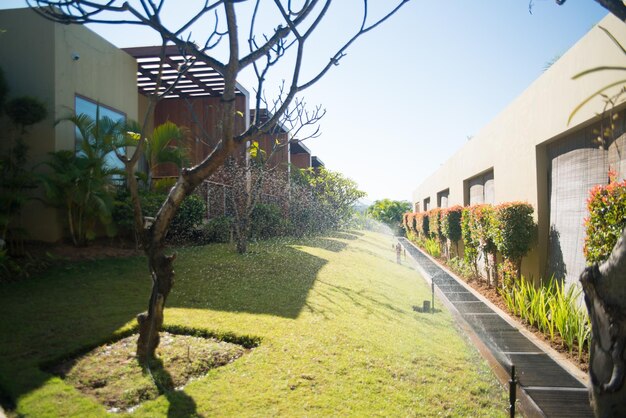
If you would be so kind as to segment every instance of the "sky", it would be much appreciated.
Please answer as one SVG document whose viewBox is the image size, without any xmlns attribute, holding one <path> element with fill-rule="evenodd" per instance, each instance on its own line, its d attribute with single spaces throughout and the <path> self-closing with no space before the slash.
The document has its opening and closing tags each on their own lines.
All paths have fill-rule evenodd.
<svg viewBox="0 0 626 418">
<path fill-rule="evenodd" d="M 321 105 L 327 112 L 320 122 L 321 136 L 306 141 L 307 147 L 324 162 L 328 169 L 341 172 L 358 183 L 360 189 L 368 193 L 368 201 L 386 198 L 410 201 L 413 190 L 467 141 L 526 89 L 545 69 L 548 64 L 565 52 L 608 13 L 593 0 L 569 0 L 561 7 L 553 0 L 533 0 L 531 15 L 528 0 L 464 0 L 434 1 L 412 0 L 395 15 L 352 45 L 343 59 L 319 82 L 302 94 L 309 106 Z M 312 76 L 329 58 L 336 47 L 347 37 L 359 22 L 362 0 L 341 0 L 334 3 L 328 14 L 328 22 L 320 26 L 305 55 L 302 79 Z M 124 26 L 93 25 L 89 27 L 120 48 L 159 44 L 155 35 Z M 269 98 L 282 80 L 291 77 L 287 67 L 278 66 L 278 74 L 268 78 Z M 168 14 L 172 21 L 181 20 L 188 9 L 181 6 L 192 2 L 178 0 Z M 371 16 L 380 15 L 394 0 L 371 0 Z M 248 71 L 238 81 L 251 92 L 255 85 L 254 75 Z M 23 7 L 24 0 L 0 0 L 0 8 Z M 270 14 L 261 14 L 258 26 L 266 21 L 273 25 Z M 201 29 L 195 28 L 191 35 L 201 39 Z M 262 0 L 262 5 L 271 5 L 269 0 Z"/>
</svg>

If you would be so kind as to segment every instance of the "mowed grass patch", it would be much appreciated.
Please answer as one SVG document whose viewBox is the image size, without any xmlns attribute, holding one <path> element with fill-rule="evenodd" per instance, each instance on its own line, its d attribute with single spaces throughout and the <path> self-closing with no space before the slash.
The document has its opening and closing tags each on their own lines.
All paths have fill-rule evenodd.
<svg viewBox="0 0 626 418">
<path fill-rule="evenodd" d="M 415 313 L 411 308 L 430 298 L 429 288 L 413 268 L 396 264 L 390 238 L 379 234 L 357 232 L 319 238 L 271 241 L 252 245 L 250 255 L 238 256 L 226 244 L 181 249 L 176 264 L 176 283 L 166 307 L 166 326 L 209 330 L 217 334 L 259 336 L 261 345 L 231 364 L 208 371 L 207 375 L 191 382 L 183 389 L 144 403 L 129 416 L 319 416 L 338 415 L 361 416 L 505 416 L 506 410 L 505 393 L 474 349 L 460 335 L 449 313 L 445 311 L 434 314 Z M 17 413 L 34 416 L 106 416 L 106 408 L 61 379 L 41 371 L 38 365 L 125 331 L 134 324 L 134 315 L 145 308 L 149 292 L 149 283 L 143 258 L 85 263 L 0 288 L 0 334 L 12 338 L 0 340 L 0 385 L 17 403 Z"/>
</svg>

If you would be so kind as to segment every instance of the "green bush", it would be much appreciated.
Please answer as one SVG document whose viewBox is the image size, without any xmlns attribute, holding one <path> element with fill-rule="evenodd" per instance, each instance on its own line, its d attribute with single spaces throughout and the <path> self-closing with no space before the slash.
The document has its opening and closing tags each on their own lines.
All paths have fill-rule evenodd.
<svg viewBox="0 0 626 418">
<path fill-rule="evenodd" d="M 471 219 L 470 224 L 472 239 L 476 241 L 479 252 L 482 254 L 487 272 L 487 285 L 493 284 L 498 286 L 498 275 L 495 261 L 497 254 L 497 248 L 494 242 L 495 230 L 495 212 L 493 206 L 488 204 L 482 204 L 470 207 Z"/>
<path fill-rule="evenodd" d="M 279 236 L 284 234 L 285 225 L 283 219 L 280 208 L 274 204 L 257 204 L 252 211 L 251 222 L 251 238 L 256 239 L 267 239 L 273 237 Z"/>
<path fill-rule="evenodd" d="M 450 242 L 455 244 L 458 256 L 458 242 L 462 237 L 461 220 L 463 208 L 460 206 L 454 206 L 450 208 L 442 210 L 441 215 L 441 227 L 442 235 L 450 241 Z"/>
<path fill-rule="evenodd" d="M 597 263 L 601 262 L 607 259 L 626 225 L 626 181 L 618 183 L 615 182 L 605 186 L 597 186 L 590 191 L 590 195 L 587 202 L 589 213 L 589 217 L 585 219 L 586 235 L 584 246 L 584 254 L 588 264 Z"/>
<path fill-rule="evenodd" d="M 38 99 L 26 96 L 25 96 L 12 99 L 6 103 L 4 110 L 9 117 L 16 125 L 23 126 L 29 126 L 39 122 L 46 118 L 47 114 L 47 110 L 44 104 Z"/>
<path fill-rule="evenodd" d="M 439 242 L 440 242 L 443 237 L 441 227 L 441 209 L 437 208 L 432 209 L 428 212 L 429 226 L 429 235 L 434 239 Z"/>
<path fill-rule="evenodd" d="M 473 267 L 475 273 L 477 276 L 477 261 L 479 253 L 479 249 L 478 242 L 472 232 L 474 230 L 472 214 L 472 208 L 467 207 L 462 210 L 461 225 L 462 236 L 464 247 L 464 260 Z"/>
<path fill-rule="evenodd" d="M 452 257 L 447 263 L 448 267 L 459 276 L 467 278 L 473 278 L 475 275 L 474 267 L 472 265 L 462 258 L 456 257 Z"/>
<path fill-rule="evenodd" d="M 175 216 L 171 223 L 169 232 L 167 238 L 170 242 L 177 243 L 181 243 L 189 240 L 193 238 L 195 233 L 195 227 L 201 224 L 206 214 L 206 205 L 203 199 L 196 195 L 190 195 L 184 199 Z M 133 210 L 130 195 L 125 191 L 118 194 L 113 213 L 113 220 L 119 228 L 123 228 L 123 235 L 132 236 L 134 232 L 134 227 Z M 167 195 L 153 192 L 142 192 L 140 198 L 143 215 L 147 217 L 155 217 Z"/>
<path fill-rule="evenodd" d="M 420 237 L 427 238 L 430 234 L 430 230 L 429 226 L 430 226 L 429 216 L 427 212 L 422 212 L 415 215 L 415 228 L 417 233 Z"/>
<path fill-rule="evenodd" d="M 232 223 L 232 218 L 225 216 L 220 216 L 207 221 L 195 228 L 192 241 L 196 244 L 201 245 L 205 245 L 211 243 L 230 243 Z"/>
<path fill-rule="evenodd" d="M 534 211 L 533 207 L 529 203 L 516 202 L 500 204 L 496 207 L 493 219 L 493 241 L 497 248 L 504 258 L 510 261 L 517 268 L 517 277 L 520 277 L 520 272 L 521 260 L 530 250 L 534 240 L 536 227 L 532 216 Z"/>
</svg>

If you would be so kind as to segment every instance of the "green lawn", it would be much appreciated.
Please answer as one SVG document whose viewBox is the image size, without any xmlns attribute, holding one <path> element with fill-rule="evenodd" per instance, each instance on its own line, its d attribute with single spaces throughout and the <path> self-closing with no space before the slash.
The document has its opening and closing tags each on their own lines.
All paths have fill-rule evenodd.
<svg viewBox="0 0 626 418">
<path fill-rule="evenodd" d="M 373 416 L 504 416 L 507 412 L 504 392 L 480 356 L 460 335 L 448 311 L 421 315 L 410 308 L 430 298 L 428 286 L 413 268 L 396 264 L 390 237 L 372 233 L 352 232 L 321 238 L 292 241 L 275 241 L 252 245 L 250 255 L 238 256 L 228 246 L 218 245 L 181 249 L 176 264 L 177 280 L 167 305 L 166 324 L 259 337 L 262 344 L 231 364 L 211 371 L 206 377 L 191 382 L 184 390 L 167 394 L 141 405 L 132 416 Z M 50 271 L 43 276 L 0 287 L 0 388 L 16 402 L 16 413 L 36 417 L 107 415 L 105 408 L 60 379 L 42 371 L 40 365 L 101 342 L 135 325 L 134 316 L 145 308 L 150 286 L 143 257 L 82 263 Z"/>
</svg>

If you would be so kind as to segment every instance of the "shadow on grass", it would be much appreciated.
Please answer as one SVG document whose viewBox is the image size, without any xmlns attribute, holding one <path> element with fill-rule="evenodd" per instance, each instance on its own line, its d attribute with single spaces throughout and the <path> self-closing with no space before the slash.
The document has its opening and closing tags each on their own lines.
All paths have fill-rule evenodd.
<svg viewBox="0 0 626 418">
<path fill-rule="evenodd" d="M 146 309 L 151 286 L 144 256 L 124 259 L 90 261 L 56 268 L 39 277 L 2 286 L 0 290 L 0 366 L 0 386 L 3 396 L 3 404 L 11 406 L 15 400 L 43 385 L 52 376 L 40 367 L 54 360 L 65 358 L 95 344 L 107 342 L 126 324 L 135 322 L 135 316 Z M 218 245 L 181 249 L 176 265 L 176 282 L 166 307 L 190 308 L 272 315 L 287 318 L 297 318 L 306 303 L 307 296 L 326 260 L 308 253 L 286 241 L 256 246 L 254 255 L 241 257 L 226 245 Z M 347 245 L 337 239 L 357 239 L 353 233 L 341 233 L 330 238 L 312 238 L 298 241 L 297 245 L 303 247 L 315 247 L 334 252 L 342 251 Z M 184 393 L 172 392 L 170 402 L 173 416 L 185 416 L 184 412 L 196 410 L 192 399 L 186 399 Z"/>
<path fill-rule="evenodd" d="M 197 408 L 195 401 L 187 394 L 182 390 L 176 390 L 172 377 L 166 369 L 160 359 L 153 359 L 148 366 L 139 362 L 144 372 L 151 375 L 160 395 L 164 395 L 167 399 L 169 403 L 167 417 L 171 418 L 194 417 L 198 416 L 196 408 Z"/>
</svg>

